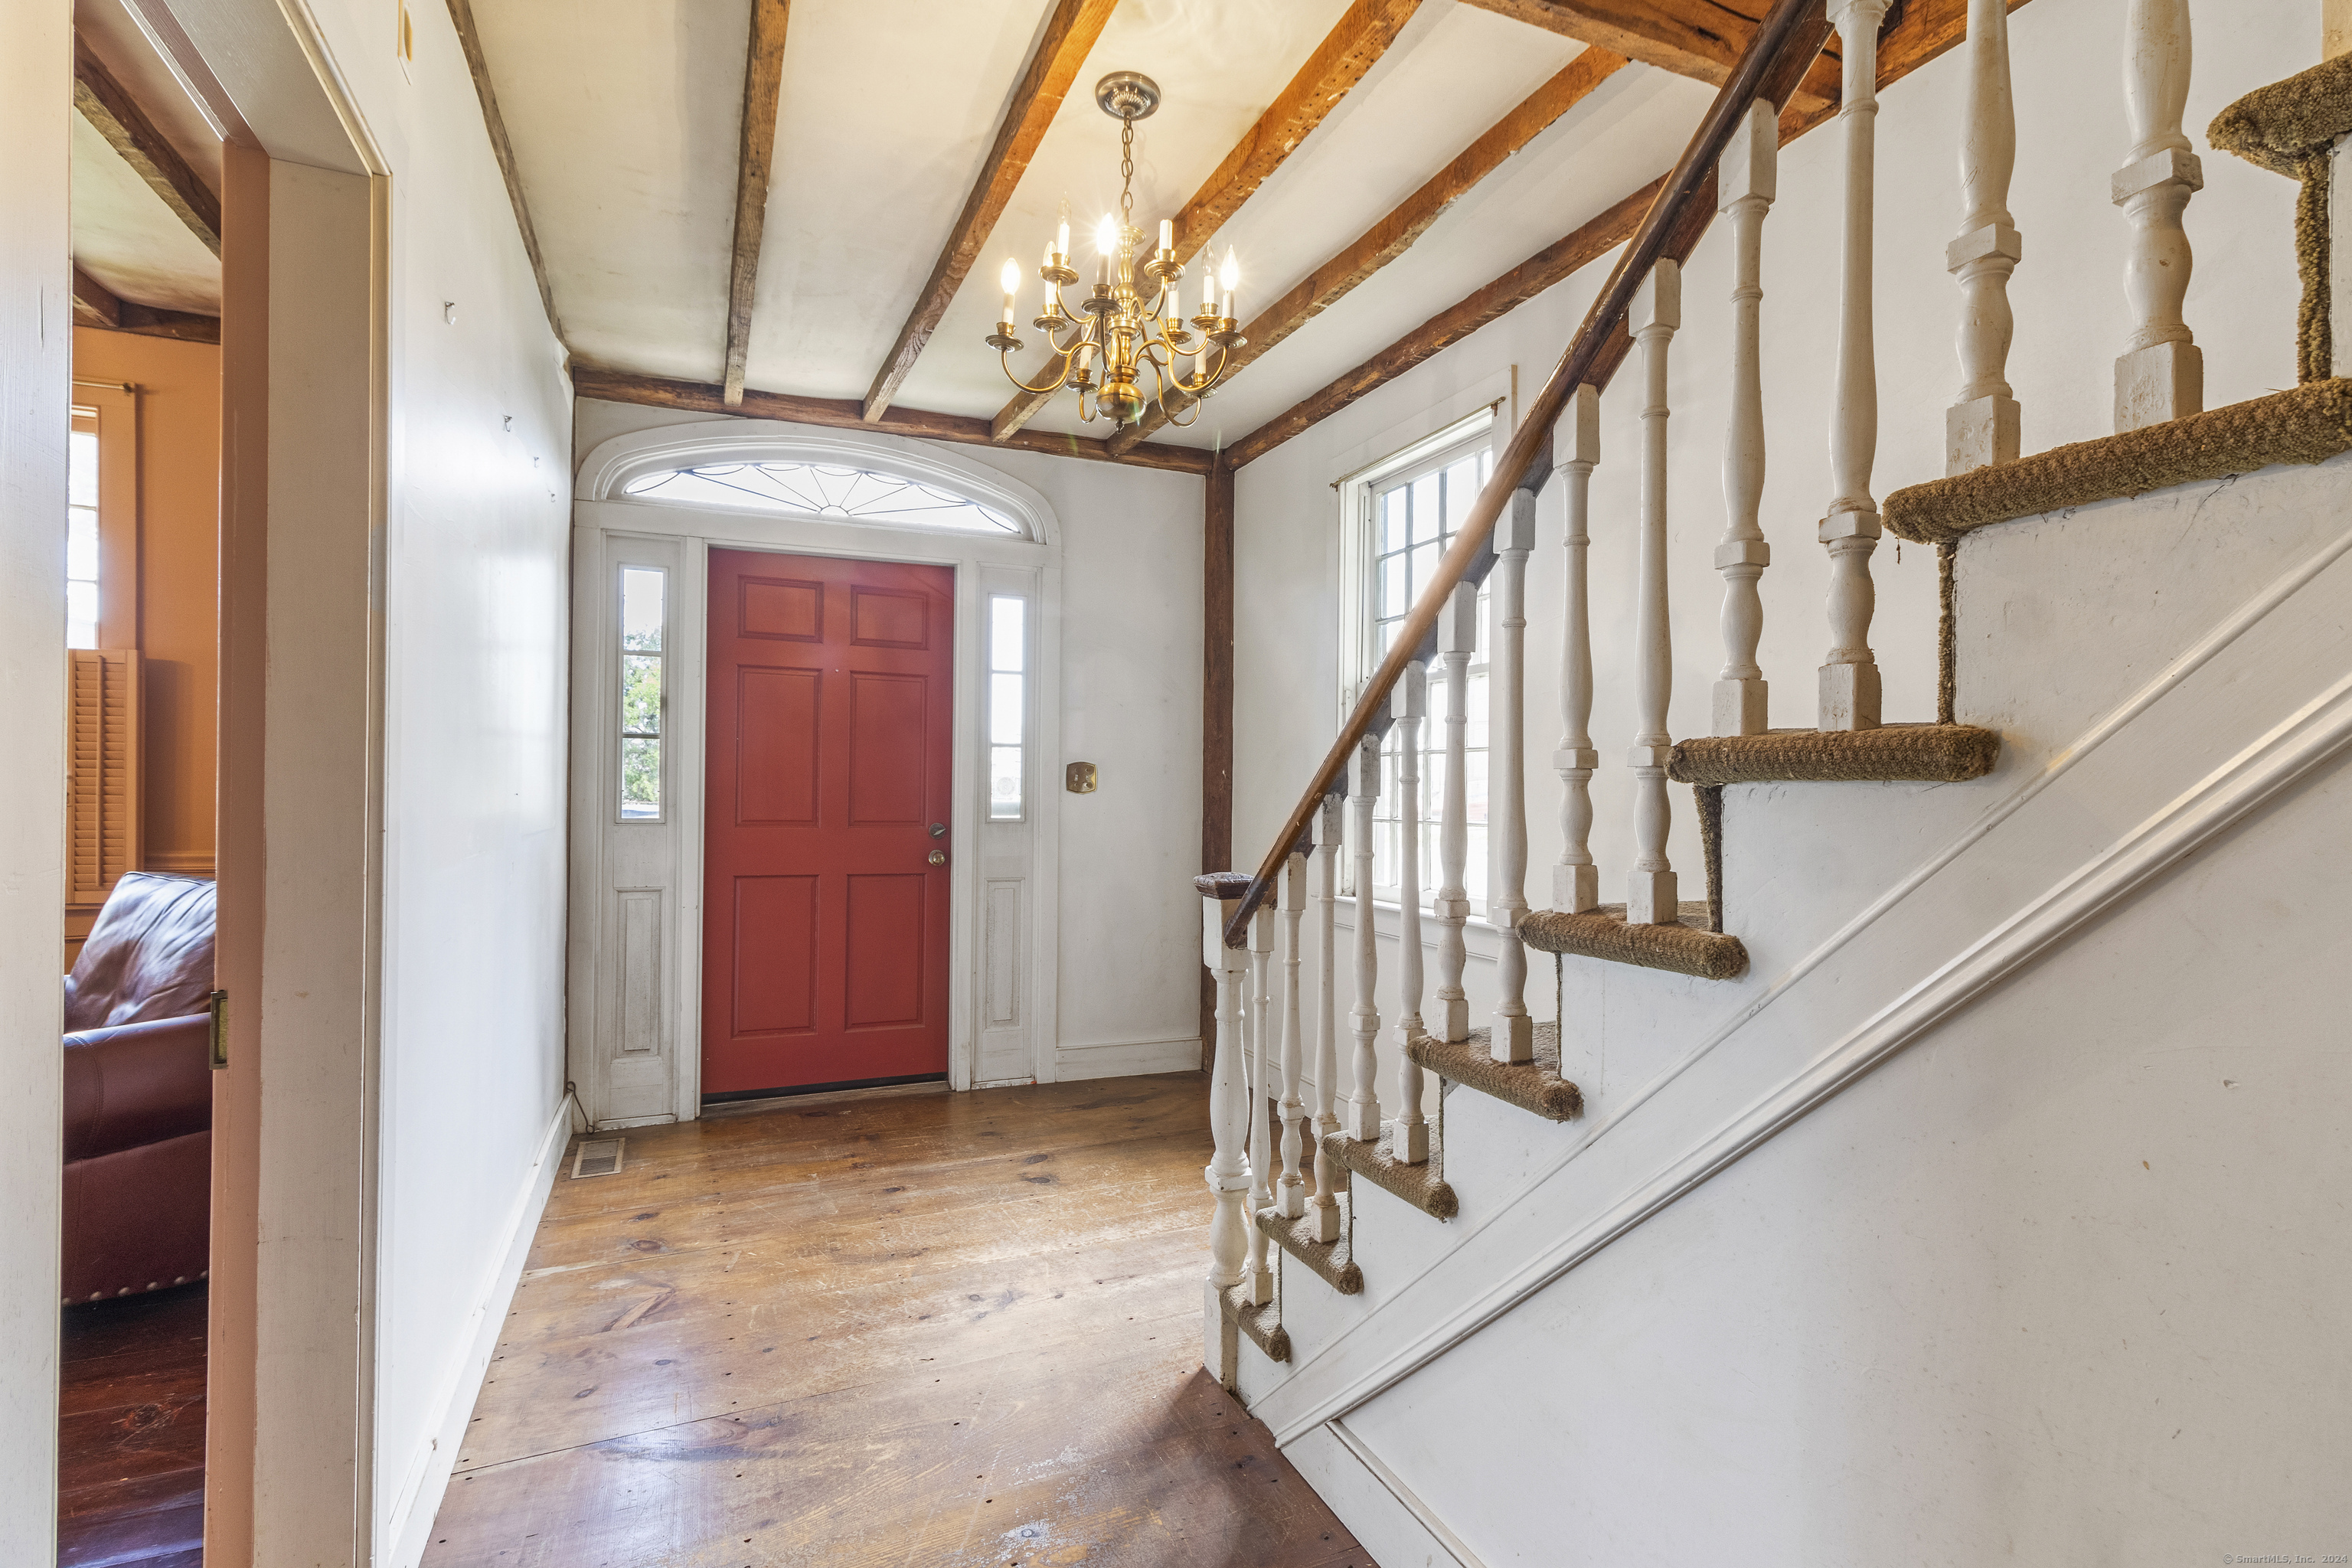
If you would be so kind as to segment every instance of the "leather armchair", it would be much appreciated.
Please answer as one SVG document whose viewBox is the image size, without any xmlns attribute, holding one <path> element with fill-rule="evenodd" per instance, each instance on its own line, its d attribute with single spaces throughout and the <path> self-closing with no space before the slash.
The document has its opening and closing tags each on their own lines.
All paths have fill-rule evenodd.
<svg viewBox="0 0 2352 1568">
<path fill-rule="evenodd" d="M 208 1270 L 212 1094 L 207 1000 L 213 984 L 215 889 L 209 880 L 131 872 L 119 879 L 65 982 L 63 1297 L 67 1303 L 140 1293 L 205 1277 Z"/>
</svg>

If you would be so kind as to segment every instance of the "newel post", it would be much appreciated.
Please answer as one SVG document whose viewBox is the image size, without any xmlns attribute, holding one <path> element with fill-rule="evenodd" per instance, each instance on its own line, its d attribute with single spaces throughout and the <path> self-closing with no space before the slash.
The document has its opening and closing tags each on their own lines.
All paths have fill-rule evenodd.
<svg viewBox="0 0 2352 1568">
<path fill-rule="evenodd" d="M 1213 1152 L 1203 1173 L 1214 1202 L 1210 1236 L 1211 1257 L 1205 1285 L 1204 1364 L 1224 1386 L 1233 1384 L 1237 1355 L 1236 1335 L 1226 1326 L 1222 1298 L 1224 1291 L 1242 1281 L 1250 1221 L 1244 1205 L 1250 1175 L 1242 1152 L 1242 994 L 1247 965 L 1247 953 L 1223 944 L 1223 924 L 1238 908 L 1245 879 L 1204 878 L 1203 960 L 1216 984 L 1215 1040 L 1210 1087 L 1210 1111 Z"/>
</svg>

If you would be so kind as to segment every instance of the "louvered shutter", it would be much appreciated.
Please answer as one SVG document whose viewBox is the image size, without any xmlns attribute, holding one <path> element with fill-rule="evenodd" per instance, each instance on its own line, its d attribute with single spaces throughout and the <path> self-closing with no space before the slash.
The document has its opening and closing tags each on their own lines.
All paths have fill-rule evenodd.
<svg viewBox="0 0 2352 1568">
<path fill-rule="evenodd" d="M 142 791 L 139 653 L 135 650 L 69 649 L 69 730 L 68 808 L 68 905 L 94 908 L 103 903 L 119 876 L 141 865 Z"/>
</svg>

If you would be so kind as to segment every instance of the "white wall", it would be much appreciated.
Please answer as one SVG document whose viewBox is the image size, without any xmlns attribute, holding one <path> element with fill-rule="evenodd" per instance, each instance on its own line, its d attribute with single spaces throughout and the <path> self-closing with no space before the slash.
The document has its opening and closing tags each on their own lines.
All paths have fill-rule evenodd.
<svg viewBox="0 0 2352 1568">
<path fill-rule="evenodd" d="M 0 144 L 9 148 L 9 176 L 0 184 L 0 622 L 12 631 L 0 649 L 0 677 L 23 725 L 0 783 L 0 816 L 8 824 L 0 870 L 0 1187 L 11 1196 L 0 1212 L 0 1239 L 12 1261 L 0 1292 L 0 1562 L 54 1562 L 61 1102 L 60 1012 L 64 736 L 63 535 L 72 327 L 66 208 L 71 42 L 69 8 L 59 5 L 0 7 Z"/>
<path fill-rule="evenodd" d="M 992 467 L 1042 494 L 1060 524 L 1060 756 L 1046 758 L 1042 787 L 1058 790 L 1066 761 L 1097 763 L 1097 791 L 1059 796 L 1058 1037 L 1043 1053 L 1066 1079 L 1183 1069 L 1198 1066 L 1196 864 L 1200 812 L 1202 538 L 1203 484 L 1196 476 L 957 444 L 947 453 Z M 616 436 L 709 416 L 585 399 L 578 404 L 573 461 Z"/>
<path fill-rule="evenodd" d="M 1960 551 L 1959 715 L 2003 731 L 2000 769 L 1970 785 L 1750 786 L 1726 792 L 1727 912 L 1754 967 L 1722 985 L 1603 965 L 1572 964 L 1566 1005 L 1592 1071 L 1587 1121 L 1559 1129 L 1461 1089 L 1448 1100 L 1448 1168 L 1463 1213 L 1443 1226 L 1376 1192 L 1357 1198 L 1360 1299 L 1289 1282 L 1293 1367 L 1244 1360 L 1244 1389 L 1279 1436 L 1364 1497 L 1368 1549 L 1420 1554 L 1446 1525 L 1465 1563 L 2168 1561 L 2201 1553 L 2340 1551 L 2347 1517 L 2330 1476 L 2352 1460 L 2341 1259 L 2325 1245 L 2344 1187 L 2342 1033 L 2325 979 L 2352 949 L 2334 902 L 2352 766 L 2336 759 L 1826 1101 L 1717 1173 L 1674 1163 L 1770 1107 L 1800 1071 L 2093 853 L 2103 852 L 2347 668 L 2340 558 L 2037 801 L 1870 924 L 1838 930 L 2037 778 L 2081 761 L 2084 730 L 2291 568 L 2343 547 L 2345 460 L 2322 468 L 2191 488 L 1998 530 Z M 1330 480 L 1485 398 L 1516 363 L 1524 395 L 1556 358 L 1606 269 L 1598 266 L 1242 471 L 1236 849 L 1254 856 L 1333 732 L 1338 541 Z M 2125 141 L 2115 51 L 2125 0 L 2072 0 L 2013 16 L 2021 153 L 2011 205 L 2026 239 L 2011 371 L 2032 451 L 2106 432 L 2124 221 L 2105 194 Z M 1838 138 L 1827 129 L 1787 150 L 1766 243 L 1768 669 L 1779 726 L 1810 725 L 1826 571 L 1811 529 L 1824 504 Z M 2292 184 L 2203 146 L 2202 128 L 2228 100 L 2313 62 L 2317 22 L 2304 5 L 2199 2 L 2199 76 L 2187 117 L 2209 184 L 2189 211 L 2199 268 L 2189 299 L 2214 407 L 2293 384 Z M 1963 62 L 1950 55 L 1889 90 L 1880 120 L 1880 494 L 1939 474 L 1957 292 L 1941 264 L 1958 215 L 1951 139 Z M 1676 735 L 1705 731 L 1715 667 L 1727 236 L 1718 229 L 1690 263 L 1671 387 Z M 1624 775 L 1636 382 L 1604 399 L 1604 460 L 1593 488 L 1597 834 L 1604 898 L 1622 897 L 1631 816 Z M 1547 902 L 1554 824 L 1559 489 L 1545 493 L 1530 589 L 1530 898 Z M 1934 714 L 1935 556 L 1887 540 L 1875 557 L 1889 719 Z M 1688 793 L 1676 790 L 1675 857 L 1690 897 L 1701 883 Z M 1332 1468 L 1331 1412 L 1381 1468 Z M 1551 1012 L 1548 964 L 1529 985 L 1539 1017 Z"/>
<path fill-rule="evenodd" d="M 1330 742 L 1337 713 L 1339 520 L 1334 481 L 1512 386 L 1524 407 L 1570 339 L 1615 258 L 1614 253 L 1237 472 L 1235 858 L 1255 864 Z M 2108 197 L 2108 175 L 2126 146 L 2117 51 L 2125 0 L 2044 0 L 2011 16 L 2020 149 L 2011 204 L 2026 251 L 2011 288 L 2018 325 L 2010 367 L 2029 453 L 2111 430 L 2112 360 L 2127 332 L 2120 283 L 2126 224 Z M 1763 581 L 1766 618 L 1761 649 L 1776 727 L 1812 725 L 1828 565 L 1813 531 L 1831 495 L 1826 436 L 1834 350 L 1841 133 L 1831 124 L 1782 150 L 1778 200 L 1764 227 L 1763 364 L 1769 464 L 1761 522 L 1776 555 Z M 2294 384 L 2293 184 L 2205 145 L 2202 128 L 2242 93 L 2314 63 L 2317 24 L 2301 0 L 2198 1 L 2196 71 L 2185 121 L 2208 182 L 2187 214 L 2197 258 L 2186 313 L 2205 352 L 2208 407 Z M 1881 410 L 1874 494 L 1941 476 L 1944 411 L 1959 382 L 1952 344 L 1958 295 L 1943 254 L 1959 222 L 1956 138 L 1964 59 L 1953 51 L 1886 90 L 1878 120 L 1877 342 Z M 1672 346 L 1669 550 L 1676 668 L 1669 728 L 1677 738 L 1707 732 L 1712 683 L 1722 658 L 1713 548 L 1725 525 L 1720 473 L 1731 306 L 1727 224 L 1717 223 L 1684 271 L 1684 326 Z M 1602 763 L 1591 784 L 1603 900 L 1622 900 L 1631 858 L 1631 783 L 1622 760 L 1633 731 L 1630 662 L 1641 378 L 1637 355 L 1602 401 L 1602 461 L 1592 480 L 1591 594 L 1597 679 L 1591 729 Z M 1545 487 L 1528 574 L 1528 785 L 1530 903 L 1544 908 L 1561 840 L 1555 773 L 1563 484 Z M 1937 565 L 1932 552 L 1886 537 L 1872 559 L 1879 602 L 1873 631 L 1889 721 L 1931 720 L 1935 714 Z M 1685 898 L 1703 897 L 1703 868 L 1689 792 L 1674 787 L 1671 853 Z M 1476 1022 L 1493 993 L 1474 929 L 1470 984 Z M 1551 1016 L 1551 965 L 1538 961 L 1528 993 L 1538 1017 Z M 1393 944 L 1382 942 L 1381 1016 L 1395 1016 Z"/>
</svg>

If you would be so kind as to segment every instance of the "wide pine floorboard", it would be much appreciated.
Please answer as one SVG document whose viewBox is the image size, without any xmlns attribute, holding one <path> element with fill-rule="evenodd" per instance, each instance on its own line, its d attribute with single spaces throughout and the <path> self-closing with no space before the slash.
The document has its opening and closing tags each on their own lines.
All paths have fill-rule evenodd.
<svg viewBox="0 0 2352 1568">
<path fill-rule="evenodd" d="M 424 1559 L 424 1568 L 839 1568 L 1078 1563 L 1258 1568 L 1372 1568 L 1370 1561 L 1247 1415 L 1200 1369 L 1201 1306 L 1207 1230 L 1205 1079 L 1189 1073 L 985 1091 L 838 1100 L 631 1131 L 621 1174 L 557 1181 Z"/>
<path fill-rule="evenodd" d="M 202 1282 L 136 1297 L 65 1308 L 62 1318 L 59 1419 L 58 1534 L 60 1568 L 195 1568 L 201 1560 L 205 1418 L 206 1287 Z"/>
</svg>

